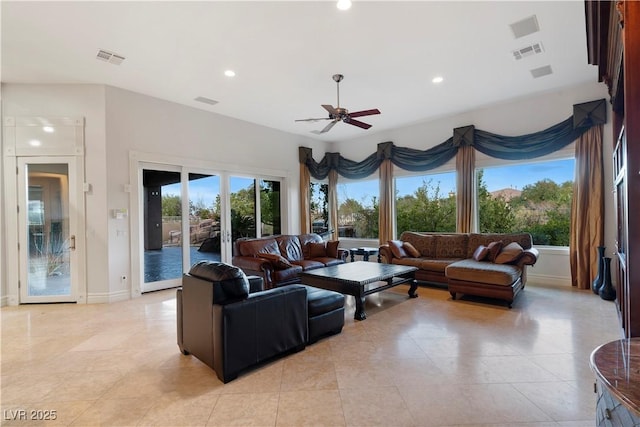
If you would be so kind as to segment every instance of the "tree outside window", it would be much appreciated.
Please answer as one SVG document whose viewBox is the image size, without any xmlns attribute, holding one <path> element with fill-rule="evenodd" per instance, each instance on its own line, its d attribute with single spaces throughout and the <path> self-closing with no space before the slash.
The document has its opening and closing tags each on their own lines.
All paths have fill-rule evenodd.
<svg viewBox="0 0 640 427">
<path fill-rule="evenodd" d="M 569 246 L 571 208 L 573 189 L 574 159 L 567 159 L 531 164 L 522 164 L 482 169 L 477 170 L 479 225 L 480 232 L 529 232 L 532 236 L 535 245 Z"/>
<path fill-rule="evenodd" d="M 340 237 L 374 239 L 378 238 L 379 230 L 379 180 L 363 181 L 345 183 L 338 184 L 338 224 L 339 228 L 338 233 Z"/>
<path fill-rule="evenodd" d="M 400 177 L 396 178 L 396 223 L 397 237 L 405 231 L 440 232 L 456 232 L 456 215 L 455 172 L 442 173 L 418 176 Z"/>
</svg>

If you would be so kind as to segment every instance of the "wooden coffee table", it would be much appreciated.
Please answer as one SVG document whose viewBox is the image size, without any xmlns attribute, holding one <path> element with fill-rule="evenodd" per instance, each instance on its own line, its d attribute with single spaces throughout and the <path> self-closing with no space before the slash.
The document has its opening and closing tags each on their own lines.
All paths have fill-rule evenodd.
<svg viewBox="0 0 640 427">
<path fill-rule="evenodd" d="M 366 314 L 364 308 L 364 302 L 365 296 L 402 284 L 409 283 L 410 287 L 408 293 L 410 298 L 416 298 L 417 283 L 414 278 L 414 274 L 418 267 L 357 261 L 307 271 L 299 273 L 299 278 L 303 284 L 355 296 L 356 308 L 354 317 L 357 321 L 366 319 Z"/>
</svg>

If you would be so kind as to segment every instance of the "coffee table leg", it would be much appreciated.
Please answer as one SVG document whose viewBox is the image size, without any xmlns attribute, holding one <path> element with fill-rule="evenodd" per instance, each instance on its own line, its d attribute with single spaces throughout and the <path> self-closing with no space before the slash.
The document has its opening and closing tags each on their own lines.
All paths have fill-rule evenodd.
<svg viewBox="0 0 640 427">
<path fill-rule="evenodd" d="M 365 320 L 366 318 L 366 314 L 364 309 L 365 297 L 363 296 L 359 297 L 355 295 L 355 299 L 356 307 L 354 317 L 355 320 Z"/>
<path fill-rule="evenodd" d="M 415 280 L 413 280 L 410 286 L 410 288 L 408 292 L 409 297 L 412 298 L 417 298 L 418 296 L 417 292 L 416 294 L 417 288 L 417 281 Z"/>
</svg>

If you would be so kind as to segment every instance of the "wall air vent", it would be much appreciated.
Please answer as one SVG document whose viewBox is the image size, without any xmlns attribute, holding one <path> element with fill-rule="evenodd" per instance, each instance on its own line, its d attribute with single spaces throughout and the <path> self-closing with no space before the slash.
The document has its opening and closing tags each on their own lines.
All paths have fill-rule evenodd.
<svg viewBox="0 0 640 427">
<path fill-rule="evenodd" d="M 211 105 L 215 105 L 219 102 L 218 101 L 208 98 L 200 96 L 193 99 L 196 101 Z"/>
<path fill-rule="evenodd" d="M 536 43 L 531 45 L 530 45 L 517 50 L 512 51 L 513 56 L 517 60 L 533 55 L 539 54 L 544 51 L 543 47 L 541 43 Z"/>
<path fill-rule="evenodd" d="M 119 65 L 124 61 L 125 57 L 105 50 L 100 49 L 95 58 L 115 65 Z"/>
<path fill-rule="evenodd" d="M 552 70 L 550 64 L 545 66 L 533 69 L 530 70 L 531 74 L 532 74 L 533 78 L 537 78 L 552 74 Z"/>
<path fill-rule="evenodd" d="M 532 15 L 532 16 L 516 22 L 509 25 L 516 39 L 539 31 L 540 30 L 537 19 L 536 15 Z"/>
</svg>

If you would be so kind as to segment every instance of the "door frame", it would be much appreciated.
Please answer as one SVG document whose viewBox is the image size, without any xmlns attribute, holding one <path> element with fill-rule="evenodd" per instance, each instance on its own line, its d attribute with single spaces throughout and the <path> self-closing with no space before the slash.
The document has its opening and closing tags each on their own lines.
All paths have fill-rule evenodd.
<svg viewBox="0 0 640 427">
<path fill-rule="evenodd" d="M 20 300 L 20 258 L 19 237 L 18 188 L 18 158 L 28 157 L 34 160 L 43 157 L 55 158 L 59 156 L 71 156 L 75 158 L 76 189 L 78 203 L 76 245 L 78 285 L 76 289 L 75 303 L 87 303 L 86 256 L 85 193 L 89 187 L 84 182 L 84 117 L 5 116 L 3 120 L 3 158 L 4 190 L 3 211 L 6 225 L 5 232 L 5 261 L 6 295 L 1 303 L 11 305 L 18 305 L 24 302 Z M 46 143 L 41 146 L 31 146 L 26 139 L 33 133 L 49 125 L 59 132 L 42 136 Z"/>
<path fill-rule="evenodd" d="M 288 171 L 262 168 L 256 168 L 215 162 L 164 154 L 132 151 L 129 154 L 130 184 L 124 187 L 129 192 L 130 206 L 129 224 L 130 228 L 131 278 L 131 298 L 141 296 L 144 282 L 144 226 L 142 170 L 156 167 L 160 169 L 164 167 L 179 168 L 182 178 L 191 173 L 198 173 L 216 175 L 220 177 L 220 194 L 222 206 L 228 206 L 230 202 L 229 189 L 229 176 L 252 178 L 258 180 L 262 179 L 277 180 L 281 181 L 281 211 L 282 233 L 288 232 L 290 206 L 287 189 L 291 180 Z M 230 242 L 225 240 L 221 246 L 221 259 L 225 262 L 231 263 L 232 249 Z M 221 214 L 221 233 L 228 231 L 230 236 L 231 219 L 225 209 Z M 183 268 L 187 268 L 183 246 Z M 186 187 L 182 185 L 182 194 L 186 194 Z M 183 218 L 185 214 L 185 203 L 183 200 Z"/>
<path fill-rule="evenodd" d="M 83 235 L 84 223 L 84 215 L 77 214 L 84 211 L 82 180 L 77 178 L 82 175 L 82 169 L 78 168 L 78 159 L 74 156 L 35 156 L 33 157 L 17 157 L 18 171 L 18 186 L 17 190 L 19 202 L 18 228 L 19 232 L 18 238 L 20 257 L 20 284 L 19 289 L 20 303 L 42 303 L 65 302 L 77 302 L 83 274 L 84 256 L 86 252 Z M 67 185 L 68 189 L 69 235 L 75 239 L 75 249 L 69 252 L 71 269 L 70 273 L 70 295 L 54 295 L 32 296 L 28 295 L 28 267 L 29 239 L 27 231 L 27 221 L 28 211 L 27 202 L 29 188 L 20 188 L 27 183 L 27 177 L 24 173 L 26 165 L 33 165 L 36 164 L 68 164 L 68 176 Z"/>
</svg>

